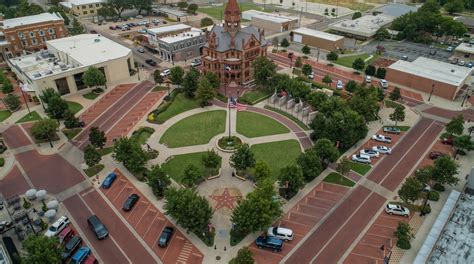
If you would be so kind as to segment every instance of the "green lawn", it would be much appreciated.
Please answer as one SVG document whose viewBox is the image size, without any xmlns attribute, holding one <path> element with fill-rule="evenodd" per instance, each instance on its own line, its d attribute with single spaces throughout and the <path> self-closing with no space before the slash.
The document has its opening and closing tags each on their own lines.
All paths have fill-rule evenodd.
<svg viewBox="0 0 474 264">
<path fill-rule="evenodd" d="M 222 110 L 217 110 L 196 114 L 183 119 L 176 123 L 168 129 L 164 133 L 160 140 L 160 143 L 165 144 L 169 147 L 172 148 L 188 146 L 205 144 L 209 142 L 211 138 L 225 131 L 226 111 Z"/>
<path fill-rule="evenodd" d="M 168 87 L 164 86 L 158 86 L 158 85 L 154 87 L 152 91 L 154 92 L 157 91 L 163 91 L 168 90 Z"/>
<path fill-rule="evenodd" d="M 400 104 L 391 100 L 387 99 L 385 99 L 384 102 L 386 107 L 389 108 L 394 108 L 398 105 L 400 105 Z"/>
<path fill-rule="evenodd" d="M 5 163 L 5 162 L 4 158 L 0 158 L 0 167 L 3 167 Z"/>
<path fill-rule="evenodd" d="M 90 92 L 88 93 L 83 95 L 83 97 L 89 100 L 93 100 L 97 98 L 100 94 L 94 93 L 95 92 Z"/>
<path fill-rule="evenodd" d="M 310 130 L 310 128 L 300 120 L 292 115 L 286 112 L 270 106 L 266 105 L 264 108 L 278 113 L 288 118 L 297 124 L 303 129 L 306 130 Z"/>
<path fill-rule="evenodd" d="M 249 138 L 280 134 L 287 133 L 291 131 L 285 126 L 271 118 L 265 116 L 257 113 L 249 112 L 243 111 L 245 112 L 237 112 L 237 132 L 242 135 Z"/>
<path fill-rule="evenodd" d="M 172 158 L 162 165 L 163 170 L 172 178 L 177 182 L 180 183 L 185 169 L 188 165 L 192 164 L 196 166 L 201 171 L 203 175 L 206 173 L 206 168 L 202 165 L 201 161 L 206 152 L 199 152 L 195 153 L 192 153 L 173 156 Z"/>
<path fill-rule="evenodd" d="M 85 169 L 84 170 L 84 171 L 88 177 L 90 177 L 94 176 L 104 169 L 104 165 L 100 164 L 97 165 L 91 168 Z"/>
<path fill-rule="evenodd" d="M 0 122 L 4 121 L 5 120 L 11 116 L 13 114 L 10 111 L 6 110 L 1 110 L 0 113 Z"/>
<path fill-rule="evenodd" d="M 205 13 L 206 14 L 220 21 L 223 17 L 223 13 L 225 6 L 226 5 L 222 5 L 220 6 L 213 7 L 199 8 L 197 12 Z M 261 7 L 253 3 L 239 3 L 240 11 L 242 12 L 253 9 L 255 10 L 264 11 L 263 7 Z"/>
<path fill-rule="evenodd" d="M 164 112 L 158 114 L 156 118 L 157 123 L 160 124 L 164 123 L 167 120 L 181 113 L 185 112 L 189 110 L 194 109 L 199 107 L 199 103 L 195 100 L 190 99 L 185 96 L 184 94 L 180 93 L 178 94 L 177 94 L 174 100 Z"/>
<path fill-rule="evenodd" d="M 73 129 L 63 129 L 62 131 L 66 136 L 69 140 L 73 139 L 78 133 L 82 131 L 82 128 L 75 128 Z"/>
<path fill-rule="evenodd" d="M 98 150 L 102 157 L 103 156 L 104 156 L 112 153 L 113 151 L 113 147 L 108 147 L 106 148 L 100 149 Z"/>
<path fill-rule="evenodd" d="M 351 170 L 352 170 L 359 174 L 363 176 L 371 169 L 371 166 L 367 164 L 354 162 L 351 162 Z"/>
<path fill-rule="evenodd" d="M 345 66 L 349 68 L 352 68 L 352 65 L 354 61 L 358 58 L 362 58 L 364 60 L 368 58 L 370 56 L 367 54 L 361 54 L 359 55 L 343 57 L 340 58 L 336 61 L 333 62 L 344 66 Z M 366 64 L 367 66 L 367 63 Z"/>
<path fill-rule="evenodd" d="M 241 102 L 253 105 L 269 97 L 272 93 L 262 89 L 258 89 L 246 93 L 240 97 L 240 100 Z"/>
<path fill-rule="evenodd" d="M 32 111 L 31 114 L 31 119 L 28 113 L 16 122 L 16 123 L 20 123 L 33 121 L 37 121 L 42 119 L 40 115 L 35 111 Z"/>
<path fill-rule="evenodd" d="M 405 132 L 409 130 L 410 128 L 410 126 L 396 126 L 403 132 Z"/>
<path fill-rule="evenodd" d="M 75 114 L 80 111 L 80 110 L 84 108 L 83 107 L 82 105 L 76 102 L 68 101 L 66 101 L 69 109 L 73 114 Z"/>
<path fill-rule="evenodd" d="M 138 143 L 141 145 L 143 145 L 154 132 L 154 129 L 150 127 L 143 127 L 136 131 L 134 135 L 133 136 L 137 138 Z"/>
<path fill-rule="evenodd" d="M 265 162 L 270 167 L 271 175 L 275 180 L 278 176 L 281 170 L 284 167 L 295 163 L 297 158 L 301 154 L 301 149 L 299 144 L 297 140 L 288 140 L 284 141 L 273 142 L 253 145 L 252 144 L 251 149 L 255 156 L 256 160 L 261 160 Z"/>
<path fill-rule="evenodd" d="M 326 182 L 341 185 L 351 187 L 352 187 L 356 184 L 354 182 L 338 173 L 334 172 L 333 172 L 326 176 L 323 181 Z"/>
</svg>

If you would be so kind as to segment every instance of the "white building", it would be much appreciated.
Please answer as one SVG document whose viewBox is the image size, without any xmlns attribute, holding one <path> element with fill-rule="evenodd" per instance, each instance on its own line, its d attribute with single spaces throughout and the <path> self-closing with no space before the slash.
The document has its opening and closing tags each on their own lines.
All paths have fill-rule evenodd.
<svg viewBox="0 0 474 264">
<path fill-rule="evenodd" d="M 337 22 L 333 23 L 328 26 L 331 30 L 338 32 L 349 37 L 354 37 L 360 39 L 368 39 L 374 36 L 377 30 L 383 27 L 387 26 L 393 22 L 394 17 L 388 15 L 380 14 L 375 16 L 371 15 L 364 16 L 354 20 L 348 19 L 341 20 Z"/>
<path fill-rule="evenodd" d="M 100 35 L 94 34 L 83 34 L 65 38 L 47 41 L 47 49 L 36 53 L 10 59 L 7 62 L 12 71 L 16 73 L 18 79 L 28 87 L 27 90 L 33 95 L 40 95 L 44 89 L 51 87 L 55 89 L 62 95 L 74 94 L 78 92 L 86 92 L 89 90 L 82 81 L 82 75 L 89 67 L 94 66 L 104 73 L 106 78 L 107 84 L 115 83 L 126 80 L 130 77 L 130 73 L 134 66 L 132 51 L 128 48 Z"/>
<path fill-rule="evenodd" d="M 206 42 L 206 38 L 204 33 L 201 29 L 193 28 L 189 29 L 191 30 L 174 35 L 158 39 L 158 44 L 157 48 L 158 52 L 162 59 L 173 62 L 174 61 L 181 61 L 201 56 L 202 48 Z"/>
<path fill-rule="evenodd" d="M 184 24 L 176 24 L 174 25 L 166 26 L 148 29 L 147 30 L 147 36 L 149 43 L 153 46 L 157 47 L 158 45 L 158 41 L 160 38 L 174 35 L 178 34 L 182 32 L 189 31 L 192 27 Z"/>
<path fill-rule="evenodd" d="M 299 19 L 296 17 L 292 17 L 271 13 L 267 13 L 255 10 L 249 10 L 242 12 L 242 18 L 251 21 L 251 25 L 264 30 L 272 32 L 282 32 L 291 30 L 297 27 Z"/>
</svg>

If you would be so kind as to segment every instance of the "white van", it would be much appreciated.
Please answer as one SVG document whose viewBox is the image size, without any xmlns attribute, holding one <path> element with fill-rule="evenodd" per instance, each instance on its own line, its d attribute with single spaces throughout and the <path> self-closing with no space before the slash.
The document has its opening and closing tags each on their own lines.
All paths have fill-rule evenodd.
<svg viewBox="0 0 474 264">
<path fill-rule="evenodd" d="M 65 227 L 69 225 L 70 221 L 67 216 L 61 216 L 58 220 L 54 222 L 50 228 L 45 232 L 45 236 L 48 237 L 52 237 L 60 233 Z"/>
<path fill-rule="evenodd" d="M 287 242 L 293 240 L 293 231 L 290 229 L 279 227 L 271 227 L 268 229 L 267 236 L 276 237 Z"/>
</svg>

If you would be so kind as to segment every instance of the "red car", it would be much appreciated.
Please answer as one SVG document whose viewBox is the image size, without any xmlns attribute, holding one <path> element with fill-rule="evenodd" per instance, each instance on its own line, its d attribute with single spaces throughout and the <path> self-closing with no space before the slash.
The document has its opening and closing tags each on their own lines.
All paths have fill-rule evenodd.
<svg viewBox="0 0 474 264">
<path fill-rule="evenodd" d="M 446 156 L 447 156 L 447 155 L 441 152 L 436 151 L 432 151 L 431 153 L 430 151 L 429 158 L 433 160 L 434 160 L 441 157 Z"/>
</svg>

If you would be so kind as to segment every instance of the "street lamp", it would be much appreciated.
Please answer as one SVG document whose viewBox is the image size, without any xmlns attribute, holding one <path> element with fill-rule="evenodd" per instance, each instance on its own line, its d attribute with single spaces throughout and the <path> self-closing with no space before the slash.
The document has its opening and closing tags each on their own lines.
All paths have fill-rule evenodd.
<svg viewBox="0 0 474 264">
<path fill-rule="evenodd" d="M 430 93 L 429 96 L 428 101 L 430 101 L 433 93 L 434 91 L 435 84 L 432 84 L 432 88 Z"/>
</svg>

